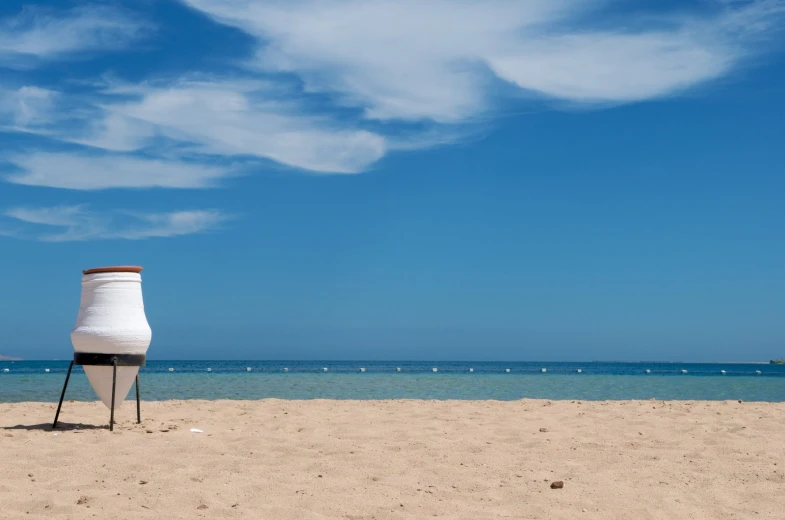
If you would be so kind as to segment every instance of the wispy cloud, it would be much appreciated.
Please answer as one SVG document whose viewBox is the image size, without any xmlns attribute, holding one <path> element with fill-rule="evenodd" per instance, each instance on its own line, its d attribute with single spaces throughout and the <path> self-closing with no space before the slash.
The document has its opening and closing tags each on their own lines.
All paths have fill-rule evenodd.
<svg viewBox="0 0 785 520">
<path fill-rule="evenodd" d="M 758 53 L 776 44 L 785 14 L 785 0 L 707 0 L 687 8 L 671 6 L 644 12 L 638 2 L 567 0 L 295 0 L 179 0 L 213 20 L 249 34 L 256 47 L 220 70 L 192 70 L 167 77 L 145 75 L 143 58 L 134 64 L 135 83 L 115 79 L 96 82 L 96 76 L 69 78 L 69 83 L 37 85 L 40 75 L 14 71 L 13 80 L 0 78 L 0 131 L 26 135 L 25 151 L 0 149 L 0 179 L 29 186 L 81 190 L 215 187 L 224 179 L 270 163 L 306 172 L 349 174 L 365 172 L 390 152 L 431 148 L 475 136 L 504 111 L 525 104 L 560 108 L 568 104 L 594 108 L 672 96 L 733 74 Z M 93 6 L 61 11 L 27 8 L 15 17 L 0 19 L 0 66 L 26 70 L 55 59 L 82 59 L 110 50 L 129 49 L 150 31 L 150 25 L 134 14 L 114 8 Z M 98 214 L 83 205 L 9 210 L 0 226 L 0 234 L 34 237 L 44 240 L 85 240 L 95 238 L 139 238 L 185 234 L 209 228 L 226 218 L 218 211 Z M 41 232 L 43 227 L 58 227 L 58 233 Z"/>
<path fill-rule="evenodd" d="M 94 51 L 105 51 L 125 48 L 150 30 L 150 26 L 125 11 L 107 7 L 91 6 L 73 9 L 66 12 L 59 12 L 32 6 L 24 9 L 19 15 L 0 19 L 0 62 L 7 66 L 23 68 L 30 68 L 42 60 L 56 58 L 75 58 L 82 57 L 82 53 Z"/>
<path fill-rule="evenodd" d="M 54 102 L 58 94 L 52 90 L 31 86 L 26 86 L 15 90 L 0 90 L 0 120 L 7 120 L 16 127 L 28 127 L 33 128 L 50 123 L 54 108 Z"/>
<path fill-rule="evenodd" d="M 775 26 L 785 7 L 781 0 L 713 1 L 714 12 L 695 16 L 682 13 L 662 14 L 645 25 L 628 19 L 614 27 L 598 12 L 614 2 L 587 2 L 583 0 L 536 0 L 525 2 L 498 0 L 376 0 L 257 2 L 249 0 L 182 0 L 220 22 L 236 27 L 258 38 L 258 52 L 250 65 L 266 71 L 298 74 L 310 89 L 335 93 L 343 101 L 363 108 L 367 118 L 382 119 L 432 120 L 445 123 L 463 122 L 484 112 L 490 104 L 493 79 L 501 79 L 529 92 L 553 99 L 584 103 L 613 103 L 643 100 L 669 95 L 725 75 L 751 53 L 758 37 Z"/>
<path fill-rule="evenodd" d="M 159 213 L 111 212 L 94 212 L 84 205 L 35 208 L 13 208 L 4 212 L 5 217 L 17 223 L 16 227 L 5 226 L 6 234 L 20 238 L 51 242 L 79 241 L 101 239 L 127 239 L 134 240 L 159 237 L 172 237 L 197 233 L 216 228 L 229 217 L 217 210 L 196 210 Z"/>
<path fill-rule="evenodd" d="M 480 117 L 487 121 L 499 108 L 517 102 L 499 98 L 499 84 L 511 85 L 521 94 L 562 103 L 615 104 L 667 96 L 729 74 L 781 23 L 785 0 L 713 1 L 702 15 L 661 12 L 655 18 L 630 15 L 612 24 L 597 13 L 617 2 L 585 2 L 577 0 L 533 0 L 525 3 L 502 0 L 355 0 L 267 2 L 244 0 L 181 0 L 221 23 L 237 27 L 257 39 L 257 48 L 244 69 L 227 78 L 196 70 L 189 78 L 154 79 L 134 84 L 111 82 L 75 96 L 30 86 L 11 91 L 0 104 L 0 126 L 84 146 L 79 152 L 39 152 L 10 158 L 20 171 L 5 177 L 9 182 L 73 189 L 166 187 L 197 188 L 212 186 L 230 172 L 214 165 L 228 161 L 263 159 L 296 169 L 320 173 L 360 173 L 394 150 L 424 148 L 454 142 L 471 133 Z M 137 36 L 143 27 L 115 11 L 94 8 L 73 11 L 64 19 L 26 14 L 10 25 L 20 38 L 0 40 L 0 48 L 49 55 L 108 43 L 119 45 Z M 305 88 L 296 88 L 275 74 L 283 71 L 301 79 Z M 59 36 L 57 45 L 48 45 L 49 29 Z M 117 156 L 96 154 L 96 150 L 125 153 Z M 619 21 L 635 20 L 635 25 L 623 26 Z"/>
<path fill-rule="evenodd" d="M 90 155 L 85 153 L 49 152 L 31 152 L 21 155 L 13 155 L 7 160 L 21 171 L 5 176 L 8 182 L 32 186 L 41 186 L 77 190 L 97 190 L 115 188 L 204 188 L 214 186 L 218 180 L 234 173 L 231 166 L 216 166 L 179 160 L 165 160 L 113 154 Z"/>
<path fill-rule="evenodd" d="M 97 146 L 107 143 L 128 149 L 138 146 L 143 129 L 188 146 L 190 151 L 217 156 L 246 156 L 268 159 L 284 165 L 317 172 L 352 173 L 361 171 L 385 154 L 385 138 L 370 131 L 353 128 L 340 121 L 305 113 L 304 109 L 293 101 L 282 101 L 279 88 L 274 89 L 264 83 L 214 80 L 210 81 L 179 81 L 163 86 L 148 86 L 135 89 L 135 100 L 103 104 L 106 116 L 93 130 L 93 135 L 84 142 Z"/>
<path fill-rule="evenodd" d="M 213 181 L 232 172 L 233 168 L 221 169 L 203 164 L 205 160 L 265 159 L 289 167 L 319 173 L 359 173 L 386 154 L 390 139 L 379 134 L 324 115 L 310 114 L 294 99 L 283 100 L 280 88 L 266 83 L 223 80 L 199 81 L 178 80 L 171 82 L 130 86 L 114 84 L 92 94 L 93 103 L 70 112 L 62 110 L 62 106 L 74 106 L 80 102 L 62 94 L 26 87 L 0 103 L 0 117 L 5 115 L 16 131 L 23 131 L 104 151 L 144 153 L 146 157 L 122 156 L 95 157 L 95 151 L 60 153 L 32 153 L 10 157 L 10 162 L 22 169 L 21 173 L 5 177 L 9 182 L 74 189 L 97 189 L 113 187 L 161 187 L 196 188 L 214 185 Z M 56 96 L 61 98 L 60 107 L 53 107 L 50 100 Z"/>
</svg>

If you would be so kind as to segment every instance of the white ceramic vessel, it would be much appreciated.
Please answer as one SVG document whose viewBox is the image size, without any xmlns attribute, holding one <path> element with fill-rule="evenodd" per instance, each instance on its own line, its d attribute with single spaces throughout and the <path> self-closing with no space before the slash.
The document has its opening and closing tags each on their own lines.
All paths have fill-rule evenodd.
<svg viewBox="0 0 785 520">
<path fill-rule="evenodd" d="M 81 301 L 75 327 L 71 334 L 72 345 L 77 352 L 114 354 L 145 354 L 151 341 L 151 330 L 145 316 L 141 285 L 141 267 L 131 266 L 117 266 L 83 270 Z M 95 392 L 107 407 L 111 406 L 112 383 L 112 366 L 83 366 L 84 370 Z M 117 367 L 115 407 L 119 407 L 126 397 L 132 386 L 138 373 L 139 367 Z"/>
</svg>

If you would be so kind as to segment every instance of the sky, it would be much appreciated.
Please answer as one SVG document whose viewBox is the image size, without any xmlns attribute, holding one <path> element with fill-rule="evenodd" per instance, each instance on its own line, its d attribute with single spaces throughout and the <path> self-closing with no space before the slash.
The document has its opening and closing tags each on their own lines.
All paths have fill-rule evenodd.
<svg viewBox="0 0 785 520">
<path fill-rule="evenodd" d="M 785 0 L 141 0 L 89 2 L 3 0 L 0 14 L 0 354 L 31 359 L 68 359 L 72 351 L 69 334 L 78 311 L 81 269 L 106 265 L 142 265 L 146 311 L 153 333 L 151 359 L 490 360 L 769 360 L 785 353 Z"/>
</svg>

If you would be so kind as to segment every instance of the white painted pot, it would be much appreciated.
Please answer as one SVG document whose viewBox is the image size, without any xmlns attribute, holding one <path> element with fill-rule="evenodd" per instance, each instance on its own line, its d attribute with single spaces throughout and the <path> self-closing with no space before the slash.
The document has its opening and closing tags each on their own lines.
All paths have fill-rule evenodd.
<svg viewBox="0 0 785 520">
<path fill-rule="evenodd" d="M 81 300 L 75 327 L 71 334 L 72 344 L 76 352 L 115 354 L 145 354 L 151 341 L 151 330 L 145 316 L 141 285 L 141 267 L 120 266 L 85 270 L 83 274 Z M 112 383 L 112 366 L 83 366 L 84 370 L 95 392 L 107 407 L 111 406 Z M 119 407 L 129 392 L 138 373 L 139 367 L 117 367 L 115 407 Z"/>
</svg>

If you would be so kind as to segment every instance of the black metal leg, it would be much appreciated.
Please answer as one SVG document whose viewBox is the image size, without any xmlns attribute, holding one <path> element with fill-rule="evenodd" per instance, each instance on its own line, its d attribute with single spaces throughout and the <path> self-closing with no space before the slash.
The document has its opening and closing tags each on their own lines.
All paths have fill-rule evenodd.
<svg viewBox="0 0 785 520">
<path fill-rule="evenodd" d="M 110 404 L 110 421 L 109 430 L 113 432 L 114 426 L 114 418 L 116 397 L 117 371 L 118 366 L 123 367 L 127 366 L 140 367 L 145 365 L 145 354 L 122 354 L 92 353 L 76 352 L 73 359 L 70 363 L 58 405 L 52 428 L 56 428 L 67 388 L 72 372 L 73 366 L 77 365 L 92 366 L 112 366 L 112 401 Z M 137 373 L 135 378 L 137 409 L 137 423 L 141 425 L 141 404 L 139 382 L 139 374 Z"/>
<path fill-rule="evenodd" d="M 56 414 L 53 424 L 53 429 L 55 429 L 57 425 L 60 412 L 66 390 L 74 363 L 74 361 L 71 361 L 64 384 L 61 394 Z"/>
<path fill-rule="evenodd" d="M 110 416 L 110 431 L 113 431 L 114 419 L 115 398 L 116 388 L 117 363 L 117 358 L 113 358 L 112 362 L 113 370 L 112 401 L 111 399 Z"/>
<path fill-rule="evenodd" d="M 136 393 L 137 415 L 137 423 L 139 424 L 141 423 L 140 406 L 140 401 L 139 380 L 139 376 L 137 373 L 135 383 L 136 389 Z"/>
</svg>

